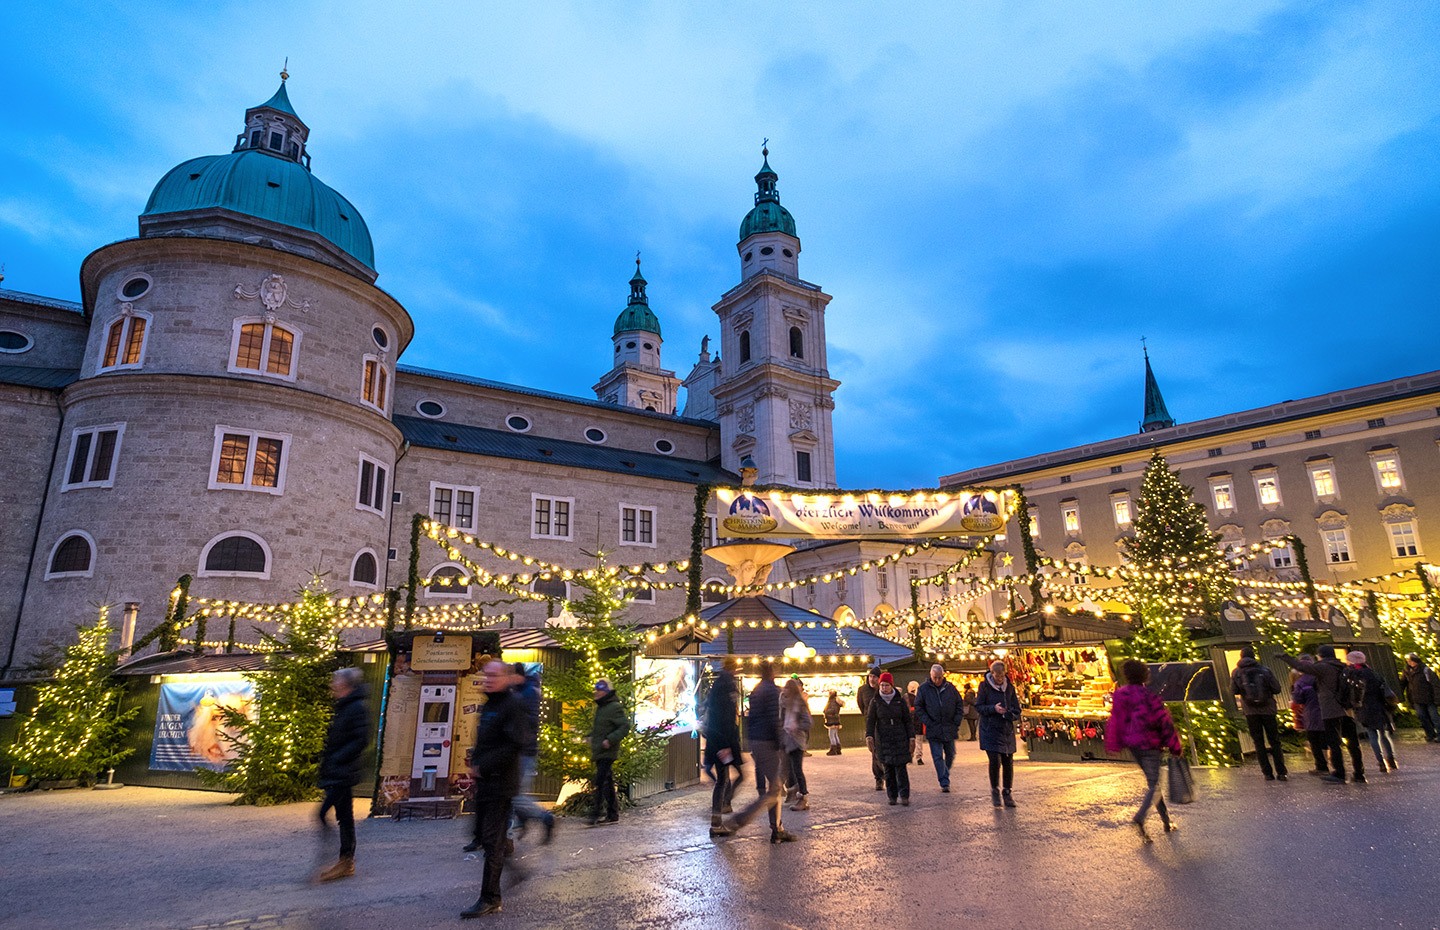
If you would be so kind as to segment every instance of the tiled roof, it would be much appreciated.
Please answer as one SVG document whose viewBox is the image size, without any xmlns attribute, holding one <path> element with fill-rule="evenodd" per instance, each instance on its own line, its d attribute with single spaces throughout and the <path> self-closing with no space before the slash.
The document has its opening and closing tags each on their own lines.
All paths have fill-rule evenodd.
<svg viewBox="0 0 1440 930">
<path fill-rule="evenodd" d="M 510 459 L 631 475 L 690 484 L 711 483 L 734 483 L 740 479 L 714 463 L 574 442 L 406 416 L 394 416 L 394 422 L 406 439 L 414 446 Z"/>
<path fill-rule="evenodd" d="M 790 624 L 817 623 L 817 627 L 770 629 L 745 627 L 733 630 L 734 654 L 749 656 L 778 656 L 798 640 L 815 649 L 817 656 L 869 655 L 873 664 L 886 664 L 913 658 L 913 649 L 853 627 L 842 628 L 818 626 L 830 620 L 825 616 L 768 596 L 738 598 L 707 608 L 701 612 L 701 618 L 711 623 L 727 620 L 758 621 L 778 621 Z M 729 647 L 726 631 L 720 631 L 712 641 L 701 646 L 700 653 L 707 656 L 726 655 Z"/>
<path fill-rule="evenodd" d="M 68 311 L 82 315 L 84 311 L 82 304 L 76 302 L 40 296 L 12 290 L 0 289 L 0 300 L 7 300 L 40 306 L 48 308 Z"/>
<path fill-rule="evenodd" d="M 33 367 L 13 365 L 0 365 L 0 383 L 53 390 L 58 390 L 78 380 L 79 373 L 78 369 Z"/>
<path fill-rule="evenodd" d="M 268 655 L 263 653 L 197 654 L 182 652 L 170 652 L 140 658 L 120 666 L 115 672 L 120 675 L 137 676 L 232 672 L 251 672 L 264 670 L 268 662 Z"/>
</svg>

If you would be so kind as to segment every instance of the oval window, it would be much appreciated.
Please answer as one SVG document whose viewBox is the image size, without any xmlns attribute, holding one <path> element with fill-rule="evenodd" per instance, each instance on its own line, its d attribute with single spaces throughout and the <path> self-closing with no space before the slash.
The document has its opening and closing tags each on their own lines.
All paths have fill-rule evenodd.
<svg viewBox="0 0 1440 930">
<path fill-rule="evenodd" d="M 379 326 L 375 326 L 372 330 L 372 337 L 377 346 L 382 349 L 388 348 L 389 337 L 385 330 Z"/>
<path fill-rule="evenodd" d="M 603 430 L 591 427 L 585 430 L 585 438 L 592 443 L 603 443 L 607 439 L 607 435 Z"/>
<path fill-rule="evenodd" d="M 527 432 L 531 427 L 531 423 L 526 417 L 519 415 L 510 415 L 505 421 L 508 428 L 514 431 L 521 432 Z"/>
<path fill-rule="evenodd" d="M 773 247 L 765 246 L 760 251 L 762 255 L 771 255 L 774 251 Z"/>
<path fill-rule="evenodd" d="M 444 415 L 446 409 L 443 404 L 433 400 L 422 400 L 416 406 L 416 410 L 423 416 L 430 418 L 438 418 Z"/>
<path fill-rule="evenodd" d="M 635 349 L 637 344 L 633 341 L 631 341 L 626 343 L 626 349 Z"/>
<path fill-rule="evenodd" d="M 656 450 L 663 454 L 669 454 L 673 453 L 675 446 L 668 440 L 662 439 L 656 441 L 654 445 Z"/>
<path fill-rule="evenodd" d="M 782 249 L 782 254 L 788 258 L 793 257 L 793 252 L 787 248 Z"/>
<path fill-rule="evenodd" d="M 649 350 L 653 350 L 653 345 L 648 342 L 643 344 L 644 349 Z"/>
<path fill-rule="evenodd" d="M 10 330 L 0 330 L 0 352 L 13 353 L 21 353 L 27 351 L 33 344 L 32 340 L 27 336 L 19 332 Z"/>
<path fill-rule="evenodd" d="M 128 301 L 132 301 L 145 295 L 151 287 L 152 281 L 147 275 L 140 274 L 129 277 L 120 287 L 118 293 L 121 298 Z"/>
<path fill-rule="evenodd" d="M 744 255 L 744 261 L 748 262 L 753 258 L 753 252 L 746 252 Z"/>
</svg>

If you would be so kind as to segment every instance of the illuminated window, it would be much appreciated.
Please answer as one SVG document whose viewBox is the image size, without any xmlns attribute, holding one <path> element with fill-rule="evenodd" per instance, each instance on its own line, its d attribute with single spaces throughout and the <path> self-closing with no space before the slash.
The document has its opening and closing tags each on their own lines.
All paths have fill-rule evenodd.
<svg viewBox="0 0 1440 930">
<path fill-rule="evenodd" d="M 1325 465 L 1323 466 L 1311 466 L 1310 473 L 1314 494 L 1317 499 L 1333 497 L 1337 494 L 1334 470 L 1332 466 Z"/>
<path fill-rule="evenodd" d="M 1419 555 L 1418 539 L 1414 522 L 1402 522 L 1400 523 L 1393 523 L 1388 526 L 1394 557 L 1399 558 L 1411 557 Z"/>
<path fill-rule="evenodd" d="M 1281 498 L 1277 475 L 1272 471 L 1255 473 L 1254 480 L 1258 502 L 1263 506 L 1273 507 L 1281 504 Z"/>
<path fill-rule="evenodd" d="M 1119 528 L 1125 528 L 1130 526 L 1132 522 L 1130 499 L 1126 496 L 1112 498 L 1112 508 L 1114 515 L 1115 525 Z"/>
<path fill-rule="evenodd" d="M 214 489 L 231 489 L 252 490 L 275 494 L 282 494 L 289 442 L 288 435 L 268 435 L 222 427 L 216 427 L 214 450 L 209 488 Z"/>
<path fill-rule="evenodd" d="M 149 315 L 132 311 L 111 323 L 107 333 L 105 348 L 100 367 L 101 371 L 141 367 L 149 319 Z"/>
<path fill-rule="evenodd" d="M 125 424 L 117 424 L 77 430 L 73 433 L 63 490 L 92 487 L 113 487 L 116 461 Z"/>
<path fill-rule="evenodd" d="M 1061 504 L 1062 514 L 1062 521 L 1066 533 L 1072 535 L 1078 535 L 1080 532 L 1080 521 L 1077 502 L 1069 502 Z"/>
<path fill-rule="evenodd" d="M 282 324 L 255 319 L 236 320 L 229 371 L 240 373 L 248 373 L 294 381 L 296 373 L 296 353 L 299 342 L 299 332 Z"/>
<path fill-rule="evenodd" d="M 1212 498 L 1217 512 L 1227 512 L 1235 510 L 1234 503 L 1233 484 L 1229 479 L 1221 481 L 1211 481 Z"/>
<path fill-rule="evenodd" d="M 445 525 L 467 530 L 475 530 L 475 506 L 479 492 L 478 488 L 442 485 L 431 483 L 431 519 Z"/>
<path fill-rule="evenodd" d="M 1393 451 L 1380 455 L 1372 455 L 1372 463 L 1380 492 L 1385 493 L 1401 490 L 1405 487 L 1398 457 Z"/>
<path fill-rule="evenodd" d="M 388 398 L 388 369 L 384 361 L 374 356 L 365 356 L 363 368 L 362 399 L 365 403 L 384 413 Z"/>
<path fill-rule="evenodd" d="M 574 503 L 574 498 L 560 498 L 537 495 L 532 495 L 532 538 L 543 538 L 568 540 L 572 539 L 570 514 Z"/>
<path fill-rule="evenodd" d="M 1029 530 L 1032 540 L 1040 538 L 1040 524 L 1038 516 L 1032 515 L 1029 518 Z"/>
<path fill-rule="evenodd" d="M 622 545 L 632 545 L 655 546 L 655 523 L 656 509 L 652 507 L 627 506 L 622 504 L 620 508 L 620 540 Z"/>
<path fill-rule="evenodd" d="M 1352 562 L 1348 529 L 1345 528 L 1322 530 L 1322 535 L 1328 563 L 1347 563 Z"/>
</svg>

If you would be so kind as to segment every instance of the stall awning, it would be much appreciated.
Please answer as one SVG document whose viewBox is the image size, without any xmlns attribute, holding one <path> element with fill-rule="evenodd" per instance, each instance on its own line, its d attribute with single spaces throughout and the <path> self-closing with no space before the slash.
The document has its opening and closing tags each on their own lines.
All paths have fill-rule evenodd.
<svg viewBox="0 0 1440 930">
<path fill-rule="evenodd" d="M 713 641 L 702 645 L 699 653 L 704 656 L 782 656 L 785 650 L 800 642 L 814 649 L 817 657 L 832 656 L 869 656 L 872 664 L 883 664 L 910 659 L 914 656 L 911 648 L 853 627 L 836 627 L 830 618 L 769 596 L 753 596 L 733 599 L 707 608 L 701 614 L 701 619 L 711 624 L 740 622 L 746 624 L 733 630 L 733 653 L 728 651 L 727 631 L 718 631 Z M 768 621 L 773 625 L 768 629 L 763 625 Z"/>
<path fill-rule="evenodd" d="M 268 663 L 268 653 L 199 654 L 184 652 L 171 652 L 139 658 L 116 668 L 116 674 L 130 676 L 176 675 L 184 674 L 253 672 L 266 670 Z"/>
</svg>

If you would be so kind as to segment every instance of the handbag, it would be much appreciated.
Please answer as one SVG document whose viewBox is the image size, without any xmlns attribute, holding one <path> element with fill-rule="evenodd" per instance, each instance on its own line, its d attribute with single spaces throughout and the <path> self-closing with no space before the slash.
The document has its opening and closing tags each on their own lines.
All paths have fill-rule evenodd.
<svg viewBox="0 0 1440 930">
<path fill-rule="evenodd" d="M 1177 804 L 1188 804 L 1194 802 L 1194 782 L 1188 761 L 1182 756 L 1168 755 L 1167 760 L 1167 796 L 1170 803 Z"/>
</svg>

